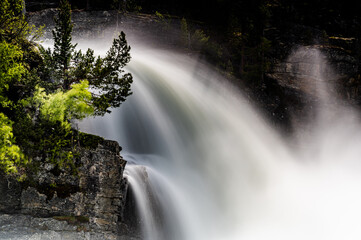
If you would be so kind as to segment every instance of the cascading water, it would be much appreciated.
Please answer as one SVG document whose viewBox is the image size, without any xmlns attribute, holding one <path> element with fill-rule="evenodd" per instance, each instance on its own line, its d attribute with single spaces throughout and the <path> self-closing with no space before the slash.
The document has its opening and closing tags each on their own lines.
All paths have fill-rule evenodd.
<svg viewBox="0 0 361 240">
<path fill-rule="evenodd" d="M 101 135 L 118 141 L 124 150 L 122 154 L 128 162 L 125 174 L 135 195 L 143 232 L 143 238 L 149 240 L 246 240 L 349 239 L 361 239 L 361 231 L 358 225 L 361 217 L 361 147 L 361 130 L 357 116 L 351 109 L 331 108 L 326 104 L 320 104 L 318 111 L 328 113 L 309 128 L 311 133 L 294 141 L 284 139 L 273 130 L 240 94 L 222 81 L 212 69 L 186 56 L 168 51 L 142 49 L 142 51 L 133 51 L 129 71 L 134 75 L 133 94 L 119 109 L 114 109 L 111 114 L 102 118 L 87 119 L 79 125 L 81 130 Z M 323 58 L 317 58 L 318 64 L 324 66 Z M 323 76 L 316 70 L 317 79 L 322 80 Z"/>
</svg>

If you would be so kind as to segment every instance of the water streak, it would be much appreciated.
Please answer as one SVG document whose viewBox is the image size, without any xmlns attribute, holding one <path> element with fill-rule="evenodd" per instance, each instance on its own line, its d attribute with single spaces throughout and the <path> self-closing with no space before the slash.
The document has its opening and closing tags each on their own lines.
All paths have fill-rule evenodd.
<svg viewBox="0 0 361 240">
<path fill-rule="evenodd" d="M 143 239 L 154 240 L 239 240 L 339 239 L 361 239 L 361 231 L 358 226 L 361 216 L 361 176 L 360 172 L 361 138 L 358 115 L 351 109 L 329 108 L 323 103 L 318 111 L 328 113 L 326 118 L 313 119 L 308 133 L 293 142 L 280 136 L 264 121 L 259 113 L 236 91 L 222 81 L 220 76 L 210 68 L 189 57 L 167 51 L 148 51 L 141 49 L 132 53 L 133 59 L 129 68 L 135 79 L 132 96 L 118 109 L 104 118 L 89 119 L 80 124 L 80 129 L 119 141 L 124 150 L 123 154 L 130 163 L 127 168 L 126 174 L 135 192 L 144 225 Z M 324 79 L 319 67 L 314 67 L 312 75 L 316 75 L 318 79 Z M 323 66 L 323 57 L 316 52 L 317 66 Z M 326 95 L 323 99 L 327 102 L 330 96 Z"/>
</svg>

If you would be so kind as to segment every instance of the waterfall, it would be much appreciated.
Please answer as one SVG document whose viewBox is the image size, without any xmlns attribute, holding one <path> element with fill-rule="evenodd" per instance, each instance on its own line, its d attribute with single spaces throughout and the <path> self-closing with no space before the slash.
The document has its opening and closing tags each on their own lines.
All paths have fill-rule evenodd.
<svg viewBox="0 0 361 240">
<path fill-rule="evenodd" d="M 285 138 L 275 131 L 249 101 L 222 79 L 215 70 L 191 57 L 170 51 L 138 48 L 132 52 L 132 60 L 128 69 L 134 76 L 133 93 L 121 107 L 104 117 L 87 119 L 79 124 L 81 130 L 100 135 L 106 138 L 117 140 L 123 148 L 122 154 L 128 163 L 125 173 L 135 196 L 141 224 L 143 238 L 149 240 L 266 240 L 275 239 L 279 240 L 360 239 L 361 197 L 361 134 L 360 121 L 356 112 L 348 108 L 322 103 L 316 111 L 328 113 L 317 119 L 310 120 L 309 127 L 296 139 Z M 319 70 L 326 64 L 318 54 Z M 316 70 L 317 80 L 325 77 Z"/>
</svg>

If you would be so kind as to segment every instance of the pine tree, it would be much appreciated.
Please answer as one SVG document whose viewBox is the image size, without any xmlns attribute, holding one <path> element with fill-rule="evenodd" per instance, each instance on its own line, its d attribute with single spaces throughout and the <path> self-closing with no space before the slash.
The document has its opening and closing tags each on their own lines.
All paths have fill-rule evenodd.
<svg viewBox="0 0 361 240">
<path fill-rule="evenodd" d="M 104 58 L 94 56 L 94 51 L 89 49 L 84 53 L 75 50 L 76 44 L 71 44 L 73 26 L 71 22 L 71 8 L 68 0 L 61 0 L 59 12 L 55 19 L 55 28 L 53 32 L 54 44 L 54 50 L 48 49 L 40 49 L 44 60 L 43 69 L 41 70 L 43 81 L 42 87 L 48 92 L 57 92 L 61 87 L 62 91 L 69 91 L 72 85 L 85 80 L 89 81 L 89 88 L 93 89 L 91 104 L 94 108 L 94 115 L 103 115 L 110 112 L 109 108 L 119 107 L 131 93 L 132 74 L 126 73 L 123 69 L 130 60 L 130 47 L 127 43 L 124 32 L 119 33 L 118 38 L 114 39 L 111 47 Z"/>
<path fill-rule="evenodd" d="M 52 33 L 53 33 L 54 45 L 53 59 L 56 66 L 57 73 L 62 81 L 62 88 L 65 90 L 69 90 L 71 84 L 68 71 L 70 66 L 70 62 L 72 58 L 72 54 L 76 46 L 71 43 L 72 39 L 72 35 L 73 25 L 71 22 L 71 8 L 69 2 L 66 0 L 61 0 L 60 3 L 58 15 L 54 18 L 55 24 L 55 28 Z"/>
</svg>

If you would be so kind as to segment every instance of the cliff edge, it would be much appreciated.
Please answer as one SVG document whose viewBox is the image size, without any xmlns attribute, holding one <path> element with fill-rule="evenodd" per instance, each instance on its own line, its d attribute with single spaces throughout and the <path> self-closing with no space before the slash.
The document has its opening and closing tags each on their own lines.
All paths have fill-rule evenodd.
<svg viewBox="0 0 361 240">
<path fill-rule="evenodd" d="M 127 226 L 122 223 L 128 185 L 126 179 L 122 178 L 126 162 L 120 155 L 120 147 L 116 141 L 104 140 L 94 148 L 80 147 L 78 161 L 78 173 L 74 174 L 70 171 L 60 171 L 50 164 L 41 165 L 31 181 L 21 183 L 9 176 L 0 176 L 0 239 L 43 239 L 44 236 L 48 239 L 123 239 L 119 236 L 127 234 Z M 132 239 L 129 235 L 126 239 Z"/>
</svg>

